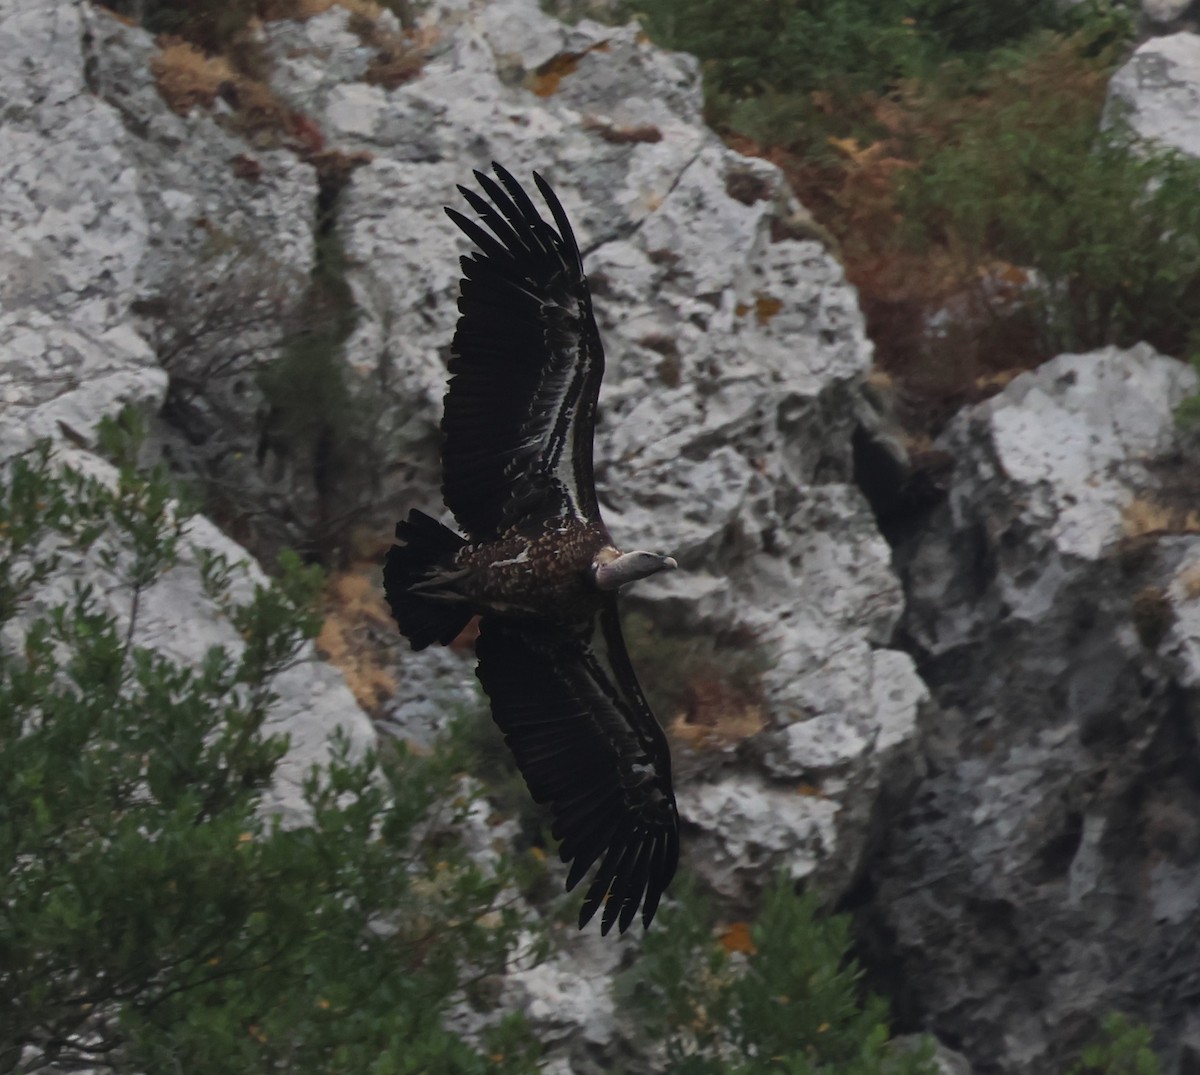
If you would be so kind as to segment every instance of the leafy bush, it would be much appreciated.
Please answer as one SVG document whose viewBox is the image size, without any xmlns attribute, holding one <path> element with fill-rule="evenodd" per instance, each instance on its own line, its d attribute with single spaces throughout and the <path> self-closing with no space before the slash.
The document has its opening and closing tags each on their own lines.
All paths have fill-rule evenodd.
<svg viewBox="0 0 1200 1075">
<path fill-rule="evenodd" d="M 268 730 L 276 676 L 296 662 L 318 626 L 312 604 L 319 578 L 291 557 L 282 559 L 280 577 L 240 606 L 229 597 L 238 568 L 208 555 L 204 578 L 242 639 L 241 647 L 214 647 L 195 668 L 136 643 L 139 602 L 184 553 L 188 525 L 161 473 L 137 474 L 114 426 L 105 435 L 125 459 L 113 484 L 55 465 L 46 448 L 7 464 L 0 478 L 0 872 L 0 1071 L 29 1071 L 51 1061 L 125 1071 L 252 1072 L 533 1071 L 532 1048 L 518 1025 L 502 1023 L 487 1058 L 443 1028 L 445 1012 L 501 967 L 516 927 L 515 912 L 504 904 L 505 868 L 493 877 L 467 861 L 450 827 L 471 801 L 454 780 L 459 760 L 443 751 L 419 758 L 401 748 L 357 757 L 337 738 L 330 762 L 309 775 L 303 792 L 311 817 L 287 829 L 261 809 L 287 741 Z M 63 584 L 60 571 L 83 562 L 92 580 Z"/>
<path fill-rule="evenodd" d="M 752 638 L 726 637 L 709 632 L 704 634 L 678 634 L 665 630 L 643 613 L 631 612 L 623 616 L 623 631 L 635 666 L 654 670 L 653 678 L 647 677 L 643 688 L 652 709 L 664 724 L 670 724 L 677 715 L 690 709 L 696 693 L 715 688 L 726 701 L 755 705 L 761 701 L 763 673 L 767 670 L 767 660 Z"/>
<path fill-rule="evenodd" d="M 832 4 L 814 0 L 748 0 L 731 19 L 727 5 L 715 0 L 640 0 L 630 8 L 640 16 L 649 34 L 663 46 L 692 53 L 704 62 L 706 103 L 711 122 L 766 143 L 800 144 L 823 153 L 824 136 L 834 131 L 829 117 L 836 100 L 841 124 L 849 108 L 860 123 L 865 115 L 860 96 L 886 87 L 913 67 L 922 66 L 926 41 L 906 18 L 908 0 L 841 0 Z"/>
<path fill-rule="evenodd" d="M 996 370 L 1028 367 L 1059 351 L 1146 340 L 1166 352 L 1184 357 L 1200 348 L 1200 209 L 1195 198 L 1200 163 L 1142 144 L 1120 125 L 1098 130 L 1107 83 L 1133 36 L 1134 12 L 1120 0 L 1067 5 L 1032 0 L 1006 5 L 967 5 L 955 0 L 756 0 L 734 20 L 718 0 L 642 0 L 630 6 L 658 41 L 702 58 L 709 118 L 744 151 L 759 153 L 783 166 L 803 200 L 840 244 L 850 280 L 859 288 L 880 364 L 929 398 L 970 399 L 976 380 Z"/>
<path fill-rule="evenodd" d="M 1194 429 L 1200 426 L 1200 393 L 1195 393 L 1182 400 L 1176 411 L 1176 420 L 1180 426 L 1189 429 Z M 1195 372 L 1200 376 L 1200 344 L 1189 354 L 1189 363 Z"/>
<path fill-rule="evenodd" d="M 967 264 L 997 258 L 1033 270 L 1035 283 L 1023 298 L 1037 308 L 1041 350 L 1046 354 L 1147 341 L 1165 353 L 1183 355 L 1200 343 L 1200 200 L 1200 161 L 1143 143 L 1120 125 L 1096 133 L 1093 116 L 1052 127 L 1053 116 L 1029 101 L 961 124 L 954 139 L 929 154 L 920 170 L 906 175 L 901 207 L 922 244 L 935 235 L 957 246 Z"/>
<path fill-rule="evenodd" d="M 359 317 L 345 274 L 344 254 L 337 239 L 332 210 L 327 207 L 320 216 L 313 269 L 307 277 L 274 261 L 253 243 L 210 225 L 196 262 L 176 265 L 156 294 L 140 299 L 134 311 L 146 317 L 158 359 L 170 376 L 162 418 L 188 445 L 178 454 L 205 492 L 204 510 L 262 559 L 269 560 L 285 545 L 328 567 L 345 555 L 352 529 L 376 506 L 376 482 L 389 448 L 382 430 L 386 396 L 361 392 L 353 397 L 343 359 L 343 346 Z M 286 468 L 263 465 L 268 452 L 287 463 L 285 482 L 278 473 Z M 323 188 L 322 203 L 335 203 L 339 190 Z"/>
<path fill-rule="evenodd" d="M 792 882 L 782 873 L 765 893 L 759 918 L 752 924 L 737 921 L 714 931 L 712 910 L 689 877 L 680 878 L 654 929 L 645 936 L 642 960 L 617 981 L 621 1005 L 640 1026 L 646 1045 L 662 1049 L 661 1068 L 679 1075 L 934 1075 L 941 1069 L 933 1057 L 931 1043 L 897 1045 L 890 1040 L 887 1002 L 864 992 L 858 967 L 848 956 L 851 941 L 848 916 L 823 917 L 812 895 L 796 896 Z M 1066 1075 L 1158 1075 L 1161 1066 L 1151 1047 L 1151 1030 L 1119 1013 L 1104 1019 L 1103 1029 Z"/>
<path fill-rule="evenodd" d="M 115 11 L 138 19 L 145 28 L 153 33 L 175 34 L 210 52 L 218 52 L 225 48 L 244 31 L 261 6 L 259 0 L 117 0 L 111 6 Z"/>
<path fill-rule="evenodd" d="M 1086 4 L 1068 9 L 1052 0 L 1029 0 L 1003 5 L 970 5 L 952 0 L 746 0 L 733 20 L 722 0 L 631 0 L 622 11 L 640 17 L 649 34 L 664 47 L 690 52 L 703 61 L 708 115 L 713 124 L 767 145 L 779 145 L 827 157 L 829 137 L 883 137 L 889 132 L 879 107 L 906 80 L 936 81 L 941 65 L 979 53 L 970 66 L 981 66 L 991 53 L 1041 30 L 1069 31 L 1084 22 L 1104 20 L 1106 27 L 1130 22 L 1112 17 L 1108 5 Z"/>
<path fill-rule="evenodd" d="M 791 882 L 782 875 L 766 893 L 760 917 L 752 927 L 738 922 L 713 939 L 709 909 L 692 886 L 677 884 L 675 900 L 660 911 L 658 927 L 646 935 L 642 963 L 622 984 L 626 1006 L 641 1022 L 647 1041 L 663 1043 L 669 1064 L 663 1068 L 679 1075 L 754 1075 L 772 1073 L 863 1075 L 930 1075 L 937 1070 L 926 1051 L 906 1052 L 890 1047 L 886 1003 L 876 996 L 861 996 L 859 969 L 847 956 L 849 945 L 848 921 L 843 917 L 821 918 L 813 896 L 796 897 Z"/>
<path fill-rule="evenodd" d="M 1151 1032 L 1145 1025 L 1136 1023 L 1120 1013 L 1114 1013 L 1105 1019 L 1102 1034 L 1094 1043 L 1085 1048 L 1079 1063 L 1070 1069 L 1069 1075 L 1158 1075 L 1161 1069 L 1159 1062 L 1151 1047 Z"/>
<path fill-rule="evenodd" d="M 347 520 L 338 520 L 333 501 L 349 485 L 360 494 L 353 506 L 339 505 L 352 518 L 364 511 L 361 474 L 377 474 L 384 466 L 372 444 L 371 426 L 379 420 L 380 412 L 365 413 L 362 401 L 355 405 L 346 382 L 341 349 L 355 327 L 358 313 L 345 273 L 345 256 L 336 232 L 331 208 L 319 220 L 315 263 L 302 304 L 301 330 L 286 338 L 278 358 L 260 368 L 258 381 L 270 410 L 263 439 L 289 458 L 301 461 L 312 476 L 318 503 L 309 543 L 328 563 L 344 535 L 339 529 Z M 327 193 L 331 203 L 338 193 Z"/>
</svg>

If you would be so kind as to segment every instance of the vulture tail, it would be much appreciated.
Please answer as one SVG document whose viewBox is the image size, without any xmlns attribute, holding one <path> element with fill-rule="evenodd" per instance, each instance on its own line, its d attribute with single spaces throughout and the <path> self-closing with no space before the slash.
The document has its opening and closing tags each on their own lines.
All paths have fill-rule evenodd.
<svg viewBox="0 0 1200 1075">
<path fill-rule="evenodd" d="M 461 633 L 473 615 L 472 608 L 461 599 L 437 587 L 439 576 L 454 572 L 454 557 L 467 541 L 456 533 L 420 511 L 412 510 L 407 519 L 397 523 L 396 536 L 401 544 L 393 545 L 386 557 L 383 574 L 386 597 L 401 633 L 408 638 L 414 650 L 421 650 L 436 641 L 446 646 Z"/>
</svg>

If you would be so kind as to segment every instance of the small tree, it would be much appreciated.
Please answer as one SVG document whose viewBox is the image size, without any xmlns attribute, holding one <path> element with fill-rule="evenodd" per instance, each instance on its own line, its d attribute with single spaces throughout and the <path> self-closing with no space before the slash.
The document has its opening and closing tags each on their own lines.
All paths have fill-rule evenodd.
<svg viewBox="0 0 1200 1075">
<path fill-rule="evenodd" d="M 644 962 L 624 984 L 625 998 L 639 1015 L 648 1040 L 664 1042 L 671 1072 L 681 1075 L 834 1075 L 932 1075 L 937 1069 L 926 1053 L 895 1050 L 890 1045 L 886 1001 L 862 992 L 858 967 L 847 957 L 850 941 L 846 917 L 821 918 L 814 896 L 796 897 L 791 880 L 781 875 L 765 895 L 761 913 L 755 924 L 735 923 L 714 939 L 709 909 L 692 886 L 682 885 L 677 900 L 660 911 L 660 928 L 646 935 Z"/>
<path fill-rule="evenodd" d="M 1159 1075 L 1162 1067 L 1151 1047 L 1152 1033 L 1145 1024 L 1139 1023 L 1120 1013 L 1112 1013 L 1103 1020 L 1102 1028 L 1095 1040 L 1084 1049 L 1077 1064 L 1070 1069 L 1067 1075 Z"/>
<path fill-rule="evenodd" d="M 310 774 L 304 792 L 310 818 L 287 829 L 260 808 L 287 742 L 265 729 L 277 674 L 302 658 L 319 623 L 312 604 L 320 578 L 292 557 L 282 558 L 279 577 L 239 606 L 228 596 L 236 567 L 209 555 L 202 574 L 243 641 L 241 647 L 213 647 L 194 668 L 135 643 L 139 601 L 181 557 L 188 526 L 162 473 L 139 474 L 130 463 L 129 439 L 110 423 L 105 437 L 122 461 L 113 485 L 55 465 L 45 445 L 0 471 L 0 878 L 0 1072 L 30 1071 L 53 1062 L 132 1072 L 247 1073 L 252 1071 L 399 1073 L 533 1070 L 529 1042 L 514 1023 L 502 1023 L 488 1057 L 444 1029 L 447 1010 L 467 997 L 472 983 L 501 969 L 517 925 L 515 909 L 505 905 L 506 864 L 491 872 L 471 863 L 447 832 L 471 801 L 457 780 L 458 759 L 444 750 L 419 758 L 401 746 L 356 757 L 344 739 L 335 739 L 330 762 Z M 82 560 L 125 587 L 127 616 L 112 613 L 112 592 L 82 579 L 52 598 L 58 574 Z"/>
</svg>

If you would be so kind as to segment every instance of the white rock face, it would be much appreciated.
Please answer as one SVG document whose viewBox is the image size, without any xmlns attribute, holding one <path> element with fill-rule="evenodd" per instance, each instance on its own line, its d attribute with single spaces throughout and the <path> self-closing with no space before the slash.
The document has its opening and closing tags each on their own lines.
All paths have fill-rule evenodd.
<svg viewBox="0 0 1200 1075">
<path fill-rule="evenodd" d="M 304 24 L 268 24 L 277 91 L 308 110 L 336 149 L 374 153 L 343 194 L 337 225 L 353 267 L 349 278 L 366 316 L 348 347 L 348 364 L 365 392 L 386 391 L 396 467 L 391 486 L 396 499 L 435 502 L 437 428 L 462 241 L 441 210 L 472 165 L 499 158 L 520 175 L 541 167 L 560 191 L 585 249 L 610 358 L 597 446 L 602 499 L 620 541 L 674 550 L 686 569 L 642 594 L 678 630 L 747 632 L 763 650 L 769 722 L 794 749 L 771 749 L 770 779 L 822 778 L 865 805 L 839 804 L 830 879 L 853 873 L 863 818 L 891 754 L 907 744 L 921 691 L 910 664 L 896 653 L 886 662 L 887 690 L 875 677 L 901 602 L 887 555 L 861 499 L 847 484 L 851 397 L 870 359 L 861 317 L 837 262 L 816 243 L 789 238 L 781 223 L 798 210 L 774 168 L 730 153 L 701 125 L 699 80 L 694 60 L 653 49 L 631 27 L 565 26 L 542 14 L 533 0 L 511 0 L 461 13 L 420 77 L 392 91 L 361 82 L 367 56 L 339 8 Z M 261 242 L 279 264 L 300 275 L 312 264 L 313 171 L 284 150 L 254 153 L 262 171 L 255 183 L 236 177 L 227 163 L 249 148 L 201 107 L 178 117 L 159 98 L 149 71 L 154 43 L 91 7 L 62 3 L 37 8 L 9 6 L 0 27 L 10 40 L 38 40 L 42 53 L 70 73 L 43 86 L 15 51 L 6 52 L 7 99 L 22 103 L 2 132 L 9 150 L 7 258 L 24 270 L 7 278 L 5 386 L 10 439 L 57 432 L 61 420 L 85 443 L 97 418 L 123 399 L 160 407 L 166 385 L 129 305 L 176 265 L 198 257 L 197 218 Z M 542 98 L 517 83 L 549 60 L 563 67 Z M 853 747 L 798 750 L 845 726 Z M 904 701 L 887 709 L 888 733 L 877 727 L 883 695 Z"/>
<path fill-rule="evenodd" d="M 1116 546 L 1138 525 L 1140 491 L 1158 484 L 1147 464 L 1160 457 L 1175 443 L 1174 408 L 1195 389 L 1196 375 L 1183 364 L 1159 355 L 1143 345 L 1126 352 L 1113 349 L 1086 355 L 1061 355 L 1033 373 L 1020 375 L 1002 394 L 959 417 L 945 438 L 948 450 L 977 459 L 977 480 L 955 484 L 949 500 L 953 533 L 983 525 L 982 539 L 996 550 L 1000 568 L 1009 569 L 1008 548 L 1001 538 L 1016 527 L 1039 543 L 1040 555 L 1031 562 L 1027 548 L 1014 549 L 1011 569 L 1000 572 L 996 599 L 1003 604 L 1005 616 L 1039 625 L 1056 607 L 1063 591 L 1094 563 L 1110 561 Z M 967 635 L 954 629 L 960 622 L 966 633 L 975 630 L 977 596 L 951 586 L 939 556 L 918 557 L 913 564 L 911 598 L 915 599 L 917 617 L 936 607 L 937 631 L 926 631 L 923 627 L 918 640 L 933 654 L 945 652 L 961 644 Z M 988 444 L 988 452 L 980 455 L 977 444 Z"/>
<path fill-rule="evenodd" d="M 1139 135 L 1155 140 L 1193 156 L 1200 156 L 1200 127 L 1195 120 L 1200 111 L 1200 33 L 1181 32 L 1147 40 L 1111 79 L 1106 110 L 1110 117 L 1125 118 Z"/>
<path fill-rule="evenodd" d="M 279 205 L 271 183 L 249 198 L 227 167 L 230 151 L 245 149 L 207 120 L 198 119 L 190 129 L 160 101 L 145 64 L 154 49 L 147 35 L 132 32 L 88 3 L 2 4 L 0 8 L 0 98 L 6 105 L 0 132 L 0 214 L 6 222 L 0 238 L 0 457 L 10 458 L 45 436 L 57 441 L 60 460 L 104 478 L 114 473 L 106 462 L 74 445 L 91 446 L 97 421 L 131 403 L 153 416 L 164 403 L 168 379 L 130 309 L 146 280 L 182 251 L 163 250 L 189 229 L 189 216 L 205 212 L 251 233 L 294 216 L 294 205 Z M 245 593 L 266 578 L 242 550 L 203 518 L 197 518 L 180 566 L 157 581 L 141 598 L 136 641 L 185 663 L 199 661 L 212 644 L 241 647 L 235 629 L 203 594 L 193 545 L 242 562 Z M 373 731 L 338 672 L 314 659 L 287 671 L 275 685 L 281 697 L 272 720 L 293 741 L 271 806 L 290 818 L 300 816 L 300 780 L 310 765 L 324 757 L 326 736 L 340 724 L 361 747 L 374 740 Z M 130 116 L 90 88 L 84 76 L 89 50 L 108 44 L 111 63 L 137 56 L 136 80 L 105 88 L 127 109 L 146 108 L 149 139 L 131 132 Z M 85 562 L 61 573 L 39 598 L 43 604 L 66 592 L 76 576 L 99 584 L 121 623 L 129 616 L 128 594 L 111 585 L 95 562 Z M 297 251 L 311 249 L 311 233 L 281 226 L 279 241 Z M 164 155 L 163 131 L 177 134 L 176 153 Z M 281 154 L 279 169 L 311 171 Z"/>
<path fill-rule="evenodd" d="M 0 236 L 0 420 L 5 424 L 5 454 L 22 449 L 39 436 L 60 436 L 59 421 L 86 438 L 100 415 L 126 401 L 158 405 L 167 381 L 145 341 L 129 325 L 120 306 L 129 298 L 149 229 L 128 154 L 128 137 L 115 111 L 97 100 L 84 85 L 81 45 L 84 26 L 81 10 L 69 4 L 35 5 L 0 5 L 0 99 L 5 100 L 5 120 L 0 130 L 0 214 L 6 222 Z"/>
<path fill-rule="evenodd" d="M 597 934 L 576 934 L 561 938 L 561 950 L 546 961 L 532 966 L 524 966 L 515 958 L 508 971 L 506 985 L 509 1002 L 523 1011 L 538 1040 L 549 1045 L 568 1044 L 584 1050 L 603 1050 L 612 1046 L 619 1033 L 616 1007 L 611 987 L 611 976 L 620 969 L 621 947 L 609 944 Z M 580 973 L 582 967 L 587 968 L 587 973 Z"/>
<path fill-rule="evenodd" d="M 1196 512 L 1196 451 L 1181 437 L 1173 411 L 1199 387 L 1196 374 L 1184 364 L 1141 347 L 1062 356 L 1016 379 L 996 397 L 957 416 L 939 443 L 957 459 L 948 501 L 898 559 L 909 581 L 906 624 L 939 707 L 928 720 L 930 770 L 870 875 L 873 903 L 915 1011 L 952 1033 L 966 1054 L 1010 1072 L 1061 1069 L 1066 1049 L 1093 1036 L 1095 1014 L 1119 1008 L 1150 1022 L 1169 1055 L 1177 1055 L 1192 1002 L 1172 985 L 1200 917 L 1194 880 L 1200 863 L 1200 805 L 1192 775 L 1200 647 L 1200 517 Z"/>
</svg>

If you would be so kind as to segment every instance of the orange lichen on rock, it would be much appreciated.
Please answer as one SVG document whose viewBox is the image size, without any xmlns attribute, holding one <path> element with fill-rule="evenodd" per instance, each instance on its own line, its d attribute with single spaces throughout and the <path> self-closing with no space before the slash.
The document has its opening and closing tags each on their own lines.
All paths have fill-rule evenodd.
<svg viewBox="0 0 1200 1075">
<path fill-rule="evenodd" d="M 772 296 L 761 293 L 756 293 L 753 305 L 742 302 L 736 303 L 734 312 L 737 317 L 744 317 L 753 310 L 759 324 L 766 324 L 783 309 L 783 301 Z"/>
<path fill-rule="evenodd" d="M 650 124 L 627 127 L 618 126 L 609 119 L 588 114 L 583 116 L 582 123 L 583 129 L 596 133 L 604 140 L 613 144 L 657 143 L 663 139 L 662 131 L 657 126 Z"/>
<path fill-rule="evenodd" d="M 768 295 L 758 294 L 755 301 L 755 313 L 759 324 L 766 324 L 783 309 L 783 301 Z"/>
</svg>

